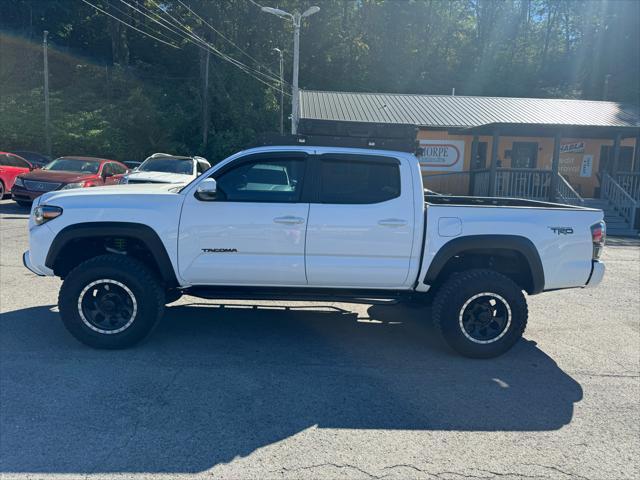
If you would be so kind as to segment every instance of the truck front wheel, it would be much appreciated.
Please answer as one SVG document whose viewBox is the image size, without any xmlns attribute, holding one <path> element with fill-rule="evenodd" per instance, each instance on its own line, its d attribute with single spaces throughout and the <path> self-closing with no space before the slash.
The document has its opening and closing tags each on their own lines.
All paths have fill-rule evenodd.
<svg viewBox="0 0 640 480">
<path fill-rule="evenodd" d="M 509 278 L 492 270 L 477 269 L 454 274 L 444 284 L 437 293 L 433 303 L 433 319 L 436 326 L 448 344 L 459 353 L 465 356 L 475 358 L 490 358 L 498 356 L 509 350 L 522 336 L 526 327 L 528 312 L 527 303 L 521 288 Z"/>
<path fill-rule="evenodd" d="M 58 302 L 60 314 L 65 326 L 73 336 L 81 342 L 94 348 L 111 349 L 119 349 L 129 347 L 137 343 L 151 332 L 163 313 L 165 301 L 164 290 L 151 270 L 141 262 L 128 256 L 116 254 L 108 254 L 92 258 L 80 264 L 67 275 L 61 288 Z"/>
</svg>

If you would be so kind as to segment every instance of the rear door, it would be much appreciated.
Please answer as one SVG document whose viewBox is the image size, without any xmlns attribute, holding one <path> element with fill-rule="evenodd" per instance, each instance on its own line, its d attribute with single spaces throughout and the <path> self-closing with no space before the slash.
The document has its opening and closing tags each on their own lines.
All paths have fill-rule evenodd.
<svg viewBox="0 0 640 480">
<path fill-rule="evenodd" d="M 395 158 L 374 155 L 327 154 L 317 156 L 314 160 L 315 193 L 310 208 L 306 247 L 306 267 L 309 286 L 392 288 L 401 287 L 406 282 L 410 264 L 414 233 L 414 199 L 410 168 Z"/>
<path fill-rule="evenodd" d="M 19 174 L 28 173 L 30 170 L 30 164 L 25 160 L 15 155 L 9 154 L 4 155 L 0 155 L 0 171 L 6 191 L 10 191 L 15 181 L 15 179 Z"/>
<path fill-rule="evenodd" d="M 309 203 L 303 196 L 306 178 L 307 156 L 300 152 L 272 152 L 240 158 L 213 174 L 217 184 L 217 198 L 212 201 L 203 201 L 190 194 L 185 198 L 181 219 L 178 245 L 179 253 L 179 270 L 183 279 L 194 285 L 281 285 L 291 286 L 306 285 L 304 258 L 305 240 Z"/>
</svg>

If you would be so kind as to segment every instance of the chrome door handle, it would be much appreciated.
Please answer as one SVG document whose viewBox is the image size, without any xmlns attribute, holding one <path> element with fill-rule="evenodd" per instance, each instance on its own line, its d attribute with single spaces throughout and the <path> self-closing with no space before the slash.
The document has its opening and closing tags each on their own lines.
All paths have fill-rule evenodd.
<svg viewBox="0 0 640 480">
<path fill-rule="evenodd" d="M 281 217 L 277 217 L 273 219 L 274 223 L 287 224 L 301 224 L 305 222 L 305 219 L 301 217 L 289 216 L 285 216 Z"/>
<path fill-rule="evenodd" d="M 408 222 L 407 221 L 402 219 L 391 218 L 389 219 L 384 219 L 379 221 L 378 224 L 382 226 L 389 227 L 399 227 L 406 226 Z"/>
</svg>

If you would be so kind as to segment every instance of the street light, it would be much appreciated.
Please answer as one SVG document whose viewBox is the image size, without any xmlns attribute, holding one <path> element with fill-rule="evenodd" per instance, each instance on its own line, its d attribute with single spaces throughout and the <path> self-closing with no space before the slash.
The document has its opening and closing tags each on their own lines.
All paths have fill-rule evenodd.
<svg viewBox="0 0 640 480">
<path fill-rule="evenodd" d="M 291 132 L 293 135 L 297 134 L 297 130 L 299 118 L 299 96 L 298 92 L 299 52 L 299 42 L 301 19 L 308 17 L 320 11 L 319 6 L 312 6 L 301 14 L 296 11 L 293 14 L 280 9 L 269 7 L 262 7 L 261 11 L 272 14 L 282 18 L 288 19 L 292 21 L 294 28 L 294 51 L 292 97 L 292 119 Z"/>
</svg>

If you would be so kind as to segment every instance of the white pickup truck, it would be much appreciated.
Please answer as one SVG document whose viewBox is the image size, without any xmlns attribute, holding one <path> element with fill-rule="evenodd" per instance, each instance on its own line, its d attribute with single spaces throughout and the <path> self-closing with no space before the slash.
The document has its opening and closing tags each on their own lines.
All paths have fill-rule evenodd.
<svg viewBox="0 0 640 480">
<path fill-rule="evenodd" d="M 551 290 L 598 285 L 604 276 L 604 266 L 599 260 L 604 243 L 605 227 L 601 210 L 525 200 L 425 195 L 418 159 L 411 154 L 391 151 L 309 146 L 267 147 L 246 150 L 227 158 L 186 186 L 156 185 L 128 185 L 45 193 L 33 206 L 29 224 L 31 245 L 23 258 L 26 268 L 37 274 L 64 278 L 59 297 L 59 310 L 65 326 L 79 340 L 96 348 L 125 348 L 143 339 L 160 319 L 165 305 L 186 294 L 204 298 L 344 301 L 368 303 L 399 301 L 433 296 L 431 317 L 451 347 L 465 356 L 487 358 L 504 353 L 522 337 L 528 315 L 525 293 L 532 295 Z"/>
</svg>

